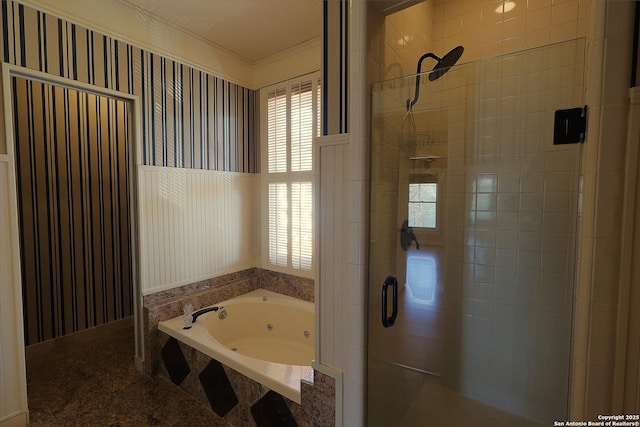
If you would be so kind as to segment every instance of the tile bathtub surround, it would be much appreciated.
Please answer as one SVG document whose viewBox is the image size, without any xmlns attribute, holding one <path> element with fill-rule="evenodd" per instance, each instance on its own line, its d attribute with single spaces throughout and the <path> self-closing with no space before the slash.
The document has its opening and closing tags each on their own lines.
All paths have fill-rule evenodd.
<svg viewBox="0 0 640 427">
<path fill-rule="evenodd" d="M 219 415 L 222 420 L 233 426 L 269 425 L 288 426 L 334 426 L 334 411 L 325 409 L 329 406 L 334 407 L 334 388 L 330 382 L 319 379 L 318 388 L 312 383 L 303 382 L 304 392 L 301 405 L 284 397 L 183 343 L 177 342 L 191 371 L 178 387 Z M 170 378 L 170 368 L 162 364 L 159 371 L 159 376 Z M 174 339 L 161 332 L 159 332 L 163 348 Z"/>
<path fill-rule="evenodd" d="M 259 288 L 259 269 L 253 268 L 233 273 L 145 296 L 143 304 L 145 352 L 144 372 L 149 375 L 156 375 L 161 362 L 160 357 L 161 348 L 158 342 L 158 331 L 157 326 L 158 322 L 176 317 L 182 314 L 184 305 L 188 302 L 192 304 L 195 310 L 235 297 Z"/>
<path fill-rule="evenodd" d="M 273 271 L 265 269 L 261 269 L 260 274 L 260 288 L 283 294 L 295 298 L 311 302 L 314 302 L 314 280 L 312 279 Z"/>
<path fill-rule="evenodd" d="M 259 270 L 257 267 L 248 269 L 223 275 L 221 276 L 200 281 L 174 288 L 144 296 L 144 300 L 145 306 L 158 305 L 165 303 L 170 300 L 183 298 L 184 296 L 196 293 L 204 293 L 206 285 L 210 288 L 217 288 L 230 283 L 250 278 L 258 277 Z"/>
<path fill-rule="evenodd" d="M 316 371 L 314 376 L 301 382 L 302 406 L 287 399 L 192 348 L 173 339 L 157 329 L 157 322 L 179 316 L 186 301 L 192 302 L 194 310 L 261 288 L 308 301 L 314 301 L 314 280 L 258 268 L 253 268 L 150 295 L 144 297 L 145 315 L 145 342 L 146 354 L 145 373 L 180 380 L 172 382 L 220 415 L 224 421 L 236 426 L 255 425 L 281 425 L 271 423 L 273 417 L 283 417 L 289 425 L 310 426 L 333 426 L 335 421 L 335 380 Z M 212 404 L 210 397 L 220 389 L 220 383 L 228 383 L 222 377 L 221 371 L 227 377 L 233 393 L 226 392 L 224 400 L 228 403 L 223 410 Z M 159 356 L 164 352 L 164 360 Z M 187 367 L 182 364 L 183 357 Z M 174 363 L 177 358 L 180 363 Z"/>
<path fill-rule="evenodd" d="M 335 392 L 336 388 L 335 379 L 314 369 L 312 378 L 304 378 L 301 384 L 301 401 L 305 404 L 309 403 L 305 408 L 309 416 L 311 424 L 316 427 L 331 427 L 334 425 L 336 409 L 335 404 Z"/>
<path fill-rule="evenodd" d="M 314 296 L 314 280 L 287 274 L 259 268 L 248 269 L 201 281 L 145 296 L 143 303 L 145 355 L 144 371 L 148 375 L 155 375 L 161 362 L 160 355 L 161 348 L 158 343 L 158 333 L 157 326 L 158 322 L 176 317 L 183 313 L 183 307 L 187 302 L 191 302 L 195 310 L 215 304 L 260 288 L 266 289 L 292 297 L 313 302 Z"/>
</svg>

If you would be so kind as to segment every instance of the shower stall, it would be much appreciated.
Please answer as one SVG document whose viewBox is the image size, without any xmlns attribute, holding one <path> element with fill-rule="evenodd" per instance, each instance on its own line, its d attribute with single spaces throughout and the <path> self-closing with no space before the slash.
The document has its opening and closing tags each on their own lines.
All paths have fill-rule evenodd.
<svg viewBox="0 0 640 427">
<path fill-rule="evenodd" d="M 583 128 L 585 40 L 577 40 L 466 63 L 461 48 L 440 58 L 434 54 L 424 55 L 437 61 L 433 71 L 373 84 L 372 90 L 370 248 L 369 301 L 368 419 L 371 426 L 457 425 L 544 425 L 567 418 L 576 250 L 576 233 L 580 212 L 580 174 Z"/>
</svg>

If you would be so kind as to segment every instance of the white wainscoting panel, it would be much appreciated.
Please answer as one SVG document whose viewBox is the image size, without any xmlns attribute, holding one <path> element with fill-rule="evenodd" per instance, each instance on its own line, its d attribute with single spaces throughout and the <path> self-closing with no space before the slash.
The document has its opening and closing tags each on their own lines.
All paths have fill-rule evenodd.
<svg viewBox="0 0 640 427">
<path fill-rule="evenodd" d="M 339 370 L 344 368 L 343 328 L 347 327 L 343 318 L 344 312 L 343 308 L 349 303 L 348 298 L 349 293 L 345 277 L 347 277 L 349 253 L 348 236 L 348 204 L 346 198 L 348 194 L 347 172 L 349 147 L 348 136 L 321 137 L 317 166 L 318 176 L 318 210 L 317 235 L 319 239 L 319 261 L 317 287 L 318 298 L 316 308 L 318 312 L 318 363 Z"/>
<path fill-rule="evenodd" d="M 141 289 L 144 295 L 258 265 L 260 243 L 254 237 L 260 234 L 253 228 L 259 227 L 259 210 L 254 201 L 254 187 L 259 175 L 251 174 L 144 166 L 139 168 L 140 258 Z"/>
<path fill-rule="evenodd" d="M 13 176 L 13 164 L 6 155 L 0 155 L 0 424 L 7 423 L 26 418 L 27 405 L 26 398 L 26 381 L 23 338 L 19 266 L 19 257 L 17 239 L 17 230 L 15 183 Z"/>
</svg>

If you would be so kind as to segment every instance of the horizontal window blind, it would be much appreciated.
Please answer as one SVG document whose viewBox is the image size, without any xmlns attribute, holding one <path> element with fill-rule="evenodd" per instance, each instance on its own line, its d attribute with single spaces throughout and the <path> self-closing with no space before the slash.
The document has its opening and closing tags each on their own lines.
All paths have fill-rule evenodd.
<svg viewBox="0 0 640 427">
<path fill-rule="evenodd" d="M 266 153 L 263 157 L 263 179 L 266 196 L 268 200 L 266 216 L 267 228 L 265 248 L 267 254 L 266 261 L 272 265 L 295 270 L 311 272 L 313 267 L 313 186 L 312 182 L 313 154 L 313 137 L 319 132 L 319 78 L 315 75 L 283 83 L 266 90 Z"/>
<path fill-rule="evenodd" d="M 288 243 L 287 238 L 288 222 L 287 183 L 269 183 L 268 190 L 268 199 L 269 209 L 268 228 L 269 232 L 268 236 L 269 240 L 269 262 L 276 265 L 284 266 L 288 266 Z"/>
<path fill-rule="evenodd" d="M 269 93 L 267 110 L 268 120 L 268 173 L 287 172 L 287 92 L 285 88 L 280 88 Z"/>
<path fill-rule="evenodd" d="M 312 266 L 312 251 L 313 247 L 312 230 L 312 182 L 295 182 L 291 184 L 291 203 L 292 207 L 291 214 L 291 240 L 292 248 L 291 259 L 292 267 L 301 270 L 311 270 Z"/>
<path fill-rule="evenodd" d="M 311 89 L 312 85 L 312 81 L 308 81 L 293 87 L 291 95 L 291 171 L 312 171 L 312 151 L 313 129 L 313 98 Z"/>
</svg>

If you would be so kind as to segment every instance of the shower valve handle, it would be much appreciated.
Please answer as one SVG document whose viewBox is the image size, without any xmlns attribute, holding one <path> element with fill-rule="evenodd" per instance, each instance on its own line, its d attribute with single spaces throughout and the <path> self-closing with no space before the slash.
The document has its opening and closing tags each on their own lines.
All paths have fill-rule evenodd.
<svg viewBox="0 0 640 427">
<path fill-rule="evenodd" d="M 393 276 L 388 276 L 385 280 L 382 287 L 382 323 L 385 328 L 390 327 L 394 325 L 397 314 L 397 306 L 398 284 L 397 279 Z M 390 285 L 392 288 L 392 312 L 391 316 L 387 316 L 387 292 Z"/>
</svg>

